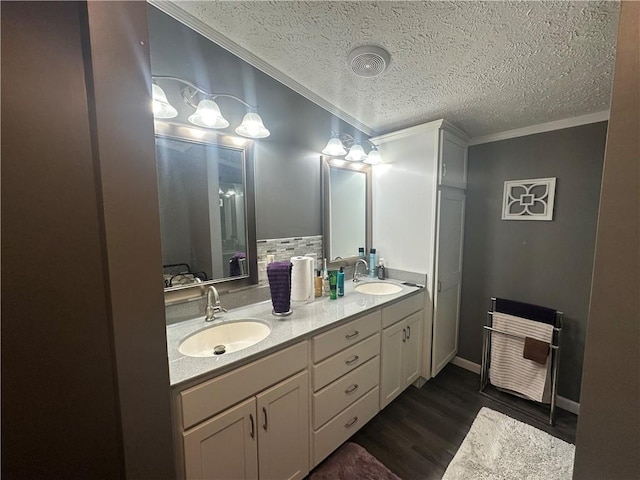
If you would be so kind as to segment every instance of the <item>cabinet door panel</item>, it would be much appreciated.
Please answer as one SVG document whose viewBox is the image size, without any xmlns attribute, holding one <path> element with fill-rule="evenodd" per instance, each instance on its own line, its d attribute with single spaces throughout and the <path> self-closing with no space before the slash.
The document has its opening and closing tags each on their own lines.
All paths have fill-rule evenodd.
<svg viewBox="0 0 640 480">
<path fill-rule="evenodd" d="M 309 472 L 309 373 L 305 371 L 257 395 L 259 451 L 259 468 L 261 480 L 281 479 L 303 479 Z"/>
<path fill-rule="evenodd" d="M 408 386 L 418 378 L 420 373 L 422 348 L 422 320 L 423 316 L 422 311 L 412 315 L 405 320 L 407 334 L 407 338 L 404 344 L 403 359 L 403 381 L 405 386 Z"/>
<path fill-rule="evenodd" d="M 187 479 L 230 480 L 243 480 L 256 479 L 258 475 L 257 448 L 256 401 L 252 398 L 191 429 L 183 434 L 185 462 L 185 474 Z"/>
<path fill-rule="evenodd" d="M 383 330 L 382 339 L 382 355 L 380 397 L 380 408 L 382 409 L 392 401 L 396 396 L 400 394 L 404 387 L 404 380 L 402 372 L 403 364 L 402 360 L 404 343 L 406 339 L 405 321 L 401 321 Z"/>
<path fill-rule="evenodd" d="M 446 130 L 441 132 L 441 143 L 439 169 L 439 185 L 466 189 L 467 175 L 467 143 Z"/>
<path fill-rule="evenodd" d="M 437 283 L 434 296 L 433 336 L 432 357 L 432 376 L 436 375 L 457 353 L 458 339 L 459 306 L 460 300 L 463 245 L 463 237 L 465 202 L 465 195 L 460 191 L 444 189 L 438 193 L 438 229 L 436 249 L 436 279 Z"/>
</svg>

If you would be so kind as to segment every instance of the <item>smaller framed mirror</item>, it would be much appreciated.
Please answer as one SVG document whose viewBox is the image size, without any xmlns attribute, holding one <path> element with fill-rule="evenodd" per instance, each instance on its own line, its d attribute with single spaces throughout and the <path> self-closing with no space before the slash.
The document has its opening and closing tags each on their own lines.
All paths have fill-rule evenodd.
<svg viewBox="0 0 640 480">
<path fill-rule="evenodd" d="M 255 228 L 255 205 L 253 183 L 253 169 L 250 147 L 237 145 L 218 134 L 181 131 L 185 128 L 165 124 L 160 128 L 156 125 L 156 152 L 163 269 L 163 282 L 165 291 L 169 291 L 201 286 L 212 283 L 233 282 L 239 285 L 255 283 L 252 279 L 257 278 Z"/>
<path fill-rule="evenodd" d="M 343 261 L 348 264 L 355 262 L 360 248 L 365 248 L 365 256 L 371 246 L 372 230 L 372 190 L 371 167 L 367 164 L 351 162 L 344 160 L 327 157 L 322 157 L 323 226 L 324 255 L 330 262 Z"/>
</svg>

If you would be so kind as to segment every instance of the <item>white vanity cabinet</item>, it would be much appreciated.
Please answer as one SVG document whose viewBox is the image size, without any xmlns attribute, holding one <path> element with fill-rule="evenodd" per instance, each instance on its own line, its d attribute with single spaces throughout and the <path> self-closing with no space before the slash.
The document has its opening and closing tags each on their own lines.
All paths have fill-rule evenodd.
<svg viewBox="0 0 640 480">
<path fill-rule="evenodd" d="M 382 340 L 381 353 L 382 359 L 380 389 L 380 405 L 381 409 L 385 407 L 420 376 L 422 349 L 423 304 L 424 300 L 423 294 L 418 294 L 382 309 L 383 323 Z"/>
<path fill-rule="evenodd" d="M 372 312 L 341 326 L 312 338 L 312 367 L 313 377 L 311 450 L 312 454 L 311 468 L 318 464 L 379 412 L 380 345 L 381 311 L 378 309 Z"/>
<path fill-rule="evenodd" d="M 188 479 L 303 479 L 309 472 L 309 383 L 307 341 L 298 344 L 179 393 L 176 398 L 176 411 L 181 413 L 180 430 L 183 466 L 182 475 Z"/>
<path fill-rule="evenodd" d="M 467 153 L 469 137 L 461 130 L 442 119 L 372 138 L 372 142 L 377 145 L 387 165 L 380 169 L 373 168 L 373 243 L 390 268 L 425 273 L 427 277 L 422 343 L 424 351 L 420 372 L 421 377 L 428 379 L 435 375 L 457 355 L 461 274 L 464 230 L 465 189 L 467 182 Z"/>
</svg>

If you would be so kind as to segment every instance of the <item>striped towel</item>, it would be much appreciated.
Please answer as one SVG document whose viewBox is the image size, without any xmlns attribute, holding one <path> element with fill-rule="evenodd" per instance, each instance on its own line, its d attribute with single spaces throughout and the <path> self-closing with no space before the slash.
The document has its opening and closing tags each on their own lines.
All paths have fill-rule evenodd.
<svg viewBox="0 0 640 480">
<path fill-rule="evenodd" d="M 285 313 L 290 311 L 291 299 L 291 279 L 292 263 L 288 261 L 282 262 L 273 262 L 267 265 L 267 272 L 274 313 Z"/>
<path fill-rule="evenodd" d="M 514 338 L 495 332 L 491 333 L 491 354 L 489 374 L 490 383 L 497 387 L 515 392 L 526 398 L 543 403 L 550 403 L 551 393 L 551 371 L 550 367 L 551 355 L 548 356 L 545 365 L 523 358 L 524 342 L 524 337 L 530 337 L 551 344 L 553 337 L 553 325 L 538 322 L 494 311 L 492 325 L 494 329 L 522 337 L 523 338 Z"/>
</svg>

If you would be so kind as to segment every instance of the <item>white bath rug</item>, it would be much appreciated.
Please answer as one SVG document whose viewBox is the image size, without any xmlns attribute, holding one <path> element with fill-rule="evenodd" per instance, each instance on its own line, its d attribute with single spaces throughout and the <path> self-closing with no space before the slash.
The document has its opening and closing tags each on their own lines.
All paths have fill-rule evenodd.
<svg viewBox="0 0 640 480">
<path fill-rule="evenodd" d="M 559 480 L 564 479 L 571 480 L 575 447 L 570 444 L 533 427 L 518 421 L 505 415 L 487 408 L 482 408 L 478 414 L 462 444 L 444 474 L 443 480 Z"/>
</svg>

